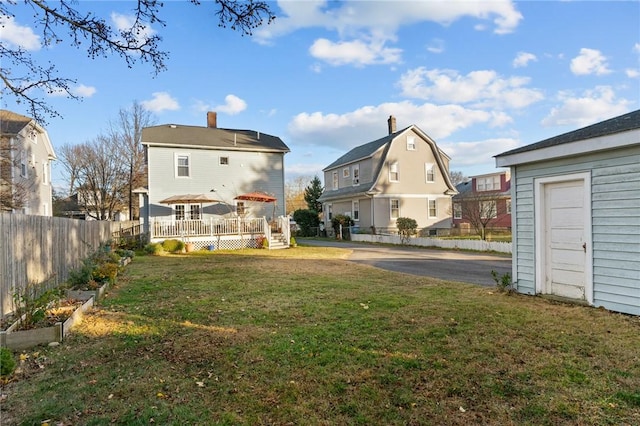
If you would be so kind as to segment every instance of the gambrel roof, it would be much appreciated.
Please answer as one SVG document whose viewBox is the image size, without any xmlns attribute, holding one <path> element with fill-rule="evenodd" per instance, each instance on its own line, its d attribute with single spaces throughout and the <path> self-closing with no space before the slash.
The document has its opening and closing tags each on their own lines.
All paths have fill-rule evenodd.
<svg viewBox="0 0 640 426">
<path fill-rule="evenodd" d="M 323 169 L 324 172 L 339 168 L 356 162 L 370 158 L 380 151 L 384 150 L 378 163 L 374 165 L 373 179 L 370 185 L 366 185 L 350 186 L 324 192 L 318 200 L 323 201 L 334 200 L 360 194 L 365 194 L 379 191 L 376 187 L 386 159 L 387 153 L 393 141 L 408 131 L 413 131 L 429 144 L 434 151 L 434 155 L 437 165 L 442 173 L 447 187 L 446 194 L 455 194 L 456 190 L 450 179 L 448 172 L 442 160 L 442 156 L 450 159 L 436 144 L 433 140 L 416 125 L 412 125 L 371 142 L 356 147 L 351 150 Z"/>
<path fill-rule="evenodd" d="M 252 130 L 227 129 L 219 128 L 170 124 L 145 127 L 142 132 L 142 144 L 150 146 L 168 146 L 190 148 L 215 149 L 246 151 L 279 152 L 286 153 L 291 151 L 287 145 L 278 137 Z"/>
</svg>

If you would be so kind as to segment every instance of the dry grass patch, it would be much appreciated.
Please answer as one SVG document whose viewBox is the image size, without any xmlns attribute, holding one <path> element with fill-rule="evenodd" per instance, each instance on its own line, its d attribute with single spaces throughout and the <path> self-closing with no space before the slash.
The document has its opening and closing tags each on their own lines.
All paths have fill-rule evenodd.
<svg viewBox="0 0 640 426">
<path fill-rule="evenodd" d="M 238 252 L 136 258 L 116 286 L 62 347 L 44 350 L 43 368 L 26 380 L 18 380 L 4 387 L 3 424 L 36 424 L 50 418 L 52 424 L 94 425 L 109 424 L 298 424 L 321 425 L 346 424 L 465 424 L 640 424 L 640 322 L 637 318 L 525 296 L 501 294 L 486 288 L 388 272 L 344 261 L 345 250 L 299 247 L 288 251 L 245 250 Z"/>
</svg>

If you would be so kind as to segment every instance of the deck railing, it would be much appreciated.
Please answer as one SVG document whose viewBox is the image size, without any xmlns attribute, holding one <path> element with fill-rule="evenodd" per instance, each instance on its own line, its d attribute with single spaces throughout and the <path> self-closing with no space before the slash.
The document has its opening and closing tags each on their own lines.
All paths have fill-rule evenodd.
<svg viewBox="0 0 640 426">
<path fill-rule="evenodd" d="M 268 224 L 265 218 L 238 218 L 199 220 L 155 220 L 151 222 L 151 238 L 183 238 L 207 236 L 234 235 L 249 234 L 266 234 L 269 229 Z"/>
</svg>

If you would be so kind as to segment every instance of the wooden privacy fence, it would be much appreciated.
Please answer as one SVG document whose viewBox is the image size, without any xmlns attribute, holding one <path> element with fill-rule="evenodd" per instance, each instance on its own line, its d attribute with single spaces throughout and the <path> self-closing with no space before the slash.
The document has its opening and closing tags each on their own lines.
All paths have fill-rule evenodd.
<svg viewBox="0 0 640 426">
<path fill-rule="evenodd" d="M 83 260 L 98 249 L 100 245 L 110 239 L 113 222 L 79 220 L 55 217 L 35 216 L 18 214 L 0 213 L 0 317 L 12 312 L 14 296 L 30 284 L 45 284 L 50 288 L 57 287 L 68 279 L 70 271 L 81 266 Z"/>
</svg>

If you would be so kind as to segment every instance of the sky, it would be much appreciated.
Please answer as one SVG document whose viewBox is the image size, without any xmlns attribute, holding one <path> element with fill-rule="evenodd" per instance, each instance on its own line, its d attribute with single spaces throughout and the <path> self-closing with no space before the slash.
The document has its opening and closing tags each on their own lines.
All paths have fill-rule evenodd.
<svg viewBox="0 0 640 426">
<path fill-rule="evenodd" d="M 153 114 L 154 123 L 206 126 L 206 111 L 217 111 L 218 127 L 255 130 L 280 137 L 292 151 L 285 156 L 285 178 L 288 182 L 300 177 L 322 176 L 322 169 L 354 147 L 388 135 L 387 117 L 396 116 L 398 130 L 416 124 L 451 158 L 450 169 L 471 176 L 498 171 L 492 156 L 629 112 L 640 108 L 640 1 L 360 1 L 295 1 L 268 2 L 277 17 L 272 24 L 260 27 L 250 36 L 218 27 L 213 2 L 204 0 L 198 7 L 185 1 L 165 1 L 160 14 L 166 25 L 152 24 L 148 30 L 162 37 L 160 48 L 168 53 L 167 70 L 155 76 L 151 65 L 142 63 L 130 68 L 118 57 L 92 59 L 66 41 L 44 48 L 40 28 L 36 27 L 29 7 L 21 3 L 10 7 L 15 16 L 2 21 L 0 40 L 8 45 L 21 46 L 38 61 L 55 63 L 60 76 L 75 79 L 72 89 L 84 99 L 79 101 L 52 94 L 45 99 L 63 118 L 49 118 L 46 127 L 54 148 L 90 141 L 106 131 L 110 121 L 115 121 L 119 110 L 137 102 Z M 78 7 L 106 18 L 115 28 L 130 19 L 135 1 L 79 1 Z M 2 108 L 28 115 L 25 107 L 6 96 L 0 101 Z M 66 188 L 60 160 L 53 166 L 53 184 Z"/>
</svg>

